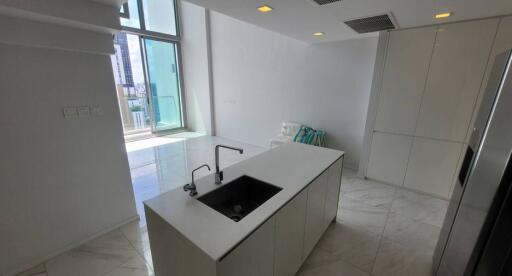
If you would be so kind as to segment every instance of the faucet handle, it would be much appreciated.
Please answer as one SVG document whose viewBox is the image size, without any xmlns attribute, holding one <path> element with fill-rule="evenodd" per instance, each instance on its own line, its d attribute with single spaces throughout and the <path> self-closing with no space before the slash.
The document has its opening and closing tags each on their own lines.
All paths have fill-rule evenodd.
<svg viewBox="0 0 512 276">
<path fill-rule="evenodd" d="M 219 172 L 215 174 L 215 184 L 221 184 L 223 180 L 223 171 L 219 171 Z"/>
<path fill-rule="evenodd" d="M 197 195 L 197 190 L 195 185 L 189 184 L 187 184 L 183 187 L 184 191 L 189 191 L 189 195 L 192 197 L 196 195 Z"/>
</svg>

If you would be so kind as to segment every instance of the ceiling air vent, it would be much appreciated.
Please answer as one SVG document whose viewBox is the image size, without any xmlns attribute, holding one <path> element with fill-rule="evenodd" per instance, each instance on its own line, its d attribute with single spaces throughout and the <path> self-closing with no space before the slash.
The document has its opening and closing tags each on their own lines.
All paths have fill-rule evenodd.
<svg viewBox="0 0 512 276">
<path fill-rule="evenodd" d="M 394 22 L 393 18 L 391 14 L 385 14 L 383 15 L 379 15 L 370 17 L 362 18 L 346 21 L 344 22 L 351 28 L 358 33 L 364 33 L 375 32 L 384 30 L 395 29 L 398 27 Z"/>
<path fill-rule="evenodd" d="M 309 0 L 312 2 L 316 4 L 321 6 L 324 5 L 340 2 L 342 1 L 340 0 Z"/>
</svg>

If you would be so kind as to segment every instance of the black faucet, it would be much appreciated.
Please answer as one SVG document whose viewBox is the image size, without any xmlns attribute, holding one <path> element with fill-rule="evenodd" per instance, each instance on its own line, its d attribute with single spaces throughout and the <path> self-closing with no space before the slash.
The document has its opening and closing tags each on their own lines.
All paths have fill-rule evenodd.
<svg viewBox="0 0 512 276">
<path fill-rule="evenodd" d="M 194 174 L 196 171 L 204 167 L 206 167 L 209 171 L 211 170 L 209 166 L 210 165 L 204 164 L 199 167 L 193 170 L 192 173 L 192 182 L 189 184 L 187 184 L 183 187 L 184 191 L 190 191 L 190 196 L 194 196 L 197 195 L 197 191 L 195 183 Z"/>
<path fill-rule="evenodd" d="M 220 171 L 219 164 L 219 149 L 220 147 L 229 149 L 237 151 L 241 154 L 243 154 L 243 149 L 229 146 L 223 145 L 217 145 L 215 148 L 215 165 L 216 169 L 215 176 L 215 184 L 221 184 L 223 179 L 223 173 L 224 172 Z"/>
</svg>

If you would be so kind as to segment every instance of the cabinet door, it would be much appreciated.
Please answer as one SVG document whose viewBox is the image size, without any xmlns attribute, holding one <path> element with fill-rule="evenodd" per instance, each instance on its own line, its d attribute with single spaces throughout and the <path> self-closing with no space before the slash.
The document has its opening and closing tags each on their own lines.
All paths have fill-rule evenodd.
<svg viewBox="0 0 512 276">
<path fill-rule="evenodd" d="M 327 187 L 325 207 L 324 224 L 324 230 L 327 228 L 336 216 L 337 214 L 339 198 L 339 194 L 341 182 L 342 166 L 342 160 L 340 159 L 329 167 L 329 168 L 326 172 L 328 175 Z"/>
<path fill-rule="evenodd" d="M 303 261 L 307 257 L 318 241 L 323 233 L 324 227 L 323 228 L 325 201 L 326 195 L 327 173 L 323 173 L 315 180 L 310 185 L 307 190 L 307 203 L 306 220 L 304 240 Z"/>
<path fill-rule="evenodd" d="M 434 43 L 436 31 L 435 27 L 421 28 L 395 31 L 390 33 L 386 62 L 383 74 L 381 94 L 379 98 L 378 108 L 375 126 L 375 130 L 394 133 L 407 134 L 413 134 L 414 130 L 428 69 L 431 54 Z"/>
<path fill-rule="evenodd" d="M 491 72 L 494 66 L 494 62 L 497 55 L 507 50 L 512 48 L 512 32 L 509 31 L 512 30 L 512 16 L 508 16 L 510 17 L 505 17 L 500 20 L 499 27 L 495 39 L 488 63 L 486 72 L 483 83 L 480 89 L 479 97 L 477 101 L 476 108 L 473 114 L 472 120 L 469 129 L 472 129 L 477 116 L 481 101 L 489 80 Z M 468 143 L 472 133 L 471 131 L 467 131 L 465 142 Z"/>
<path fill-rule="evenodd" d="M 401 186 L 403 183 L 406 171 L 409 154 L 413 139 L 412 137 L 403 135 L 397 135 L 385 133 L 374 132 L 373 134 L 369 161 L 367 171 L 367 177 L 377 180 Z"/>
<path fill-rule="evenodd" d="M 274 216 L 261 226 L 224 258 L 219 262 L 217 275 L 222 276 L 250 276 L 273 275 L 274 263 L 274 240 L 275 218 Z"/>
<path fill-rule="evenodd" d="M 292 200 L 276 214 L 275 245 L 274 276 L 294 276 L 299 269 L 302 263 L 302 254 L 304 239 L 304 227 L 306 218 L 307 196 L 307 191 L 303 191 Z"/>
<path fill-rule="evenodd" d="M 408 188 L 439 196 L 443 198 L 449 198 L 449 195 L 457 167 L 462 148 L 462 143 L 450 142 L 416 137 L 414 140 L 408 164 L 408 167 L 404 183 L 404 186 Z"/>
<path fill-rule="evenodd" d="M 466 136 L 475 104 L 483 78 L 496 31 L 499 19 L 484 20 L 458 23 L 439 26 L 424 94 L 422 101 L 415 134 L 417 136 L 463 142 Z"/>
</svg>

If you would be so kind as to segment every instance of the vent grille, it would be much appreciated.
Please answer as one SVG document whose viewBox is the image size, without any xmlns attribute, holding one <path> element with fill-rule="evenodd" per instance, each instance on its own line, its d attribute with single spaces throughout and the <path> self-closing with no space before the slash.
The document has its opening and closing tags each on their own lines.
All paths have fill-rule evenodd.
<svg viewBox="0 0 512 276">
<path fill-rule="evenodd" d="M 384 14 L 386 15 L 381 15 L 363 18 L 346 21 L 345 23 L 355 31 L 358 33 L 364 33 L 375 32 L 384 30 L 395 29 L 396 27 L 393 22 L 391 18 L 388 14 Z"/>
<path fill-rule="evenodd" d="M 338 2 L 341 2 L 341 0 L 310 0 L 319 5 L 325 5 Z"/>
</svg>

